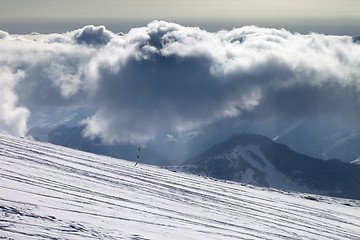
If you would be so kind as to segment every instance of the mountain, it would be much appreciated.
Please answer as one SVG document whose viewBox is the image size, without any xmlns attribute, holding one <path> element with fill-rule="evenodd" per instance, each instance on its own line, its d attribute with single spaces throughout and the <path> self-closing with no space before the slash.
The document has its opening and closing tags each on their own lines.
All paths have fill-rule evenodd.
<svg viewBox="0 0 360 240">
<path fill-rule="evenodd" d="M 216 180 L 169 170 L 140 163 L 135 168 L 133 162 L 101 156 L 64 147 L 0 133 L 0 239 L 122 239 L 133 240 L 164 239 L 205 240 L 220 239 L 225 240 L 256 239 L 359 239 L 360 219 L 360 201 L 276 190 L 251 186 L 233 182 Z"/>
<path fill-rule="evenodd" d="M 138 150 L 138 145 L 132 144 L 111 144 L 103 143 L 100 138 L 91 139 L 83 136 L 84 126 L 69 127 L 64 125 L 62 125 L 50 131 L 49 132 L 47 141 L 51 143 L 59 145 L 93 153 L 100 154 L 108 156 L 136 161 Z M 170 160 L 164 157 L 152 150 L 142 146 L 140 159 L 142 163 L 144 163 L 161 166 L 166 166 L 172 164 Z"/>
<path fill-rule="evenodd" d="M 295 152 L 285 145 L 277 143 L 269 138 L 260 135 L 250 134 L 235 134 L 226 140 L 216 145 L 205 152 L 189 160 L 177 168 L 183 171 L 210 177 L 252 184 L 260 186 L 311 193 L 315 193 L 346 198 L 360 199 L 360 166 L 355 164 L 346 163 L 339 160 L 323 160 L 314 158 Z"/>
<path fill-rule="evenodd" d="M 310 122 L 305 121 L 290 130 L 285 131 L 285 133 L 281 133 L 276 139 L 277 142 L 282 143 L 290 147 L 294 150 L 316 158 L 324 159 L 324 160 L 336 158 L 348 162 L 350 162 L 360 158 L 360 127 L 349 128 L 344 127 L 340 124 L 335 124 L 323 123 L 326 121 Z"/>
</svg>

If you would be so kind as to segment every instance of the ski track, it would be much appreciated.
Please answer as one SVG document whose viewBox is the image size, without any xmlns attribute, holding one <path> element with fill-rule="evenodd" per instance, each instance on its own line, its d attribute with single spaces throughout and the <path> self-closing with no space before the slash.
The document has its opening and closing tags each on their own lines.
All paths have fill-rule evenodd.
<svg viewBox="0 0 360 240">
<path fill-rule="evenodd" d="M 360 201 L 336 198 L 261 188 L 243 184 L 212 179 L 171 171 L 157 167 L 141 164 L 135 167 L 133 162 L 92 154 L 27 139 L 14 137 L 0 133 L 0 238 L 11 239 L 131 239 L 135 240 L 162 239 L 342 239 L 360 239 Z"/>
</svg>

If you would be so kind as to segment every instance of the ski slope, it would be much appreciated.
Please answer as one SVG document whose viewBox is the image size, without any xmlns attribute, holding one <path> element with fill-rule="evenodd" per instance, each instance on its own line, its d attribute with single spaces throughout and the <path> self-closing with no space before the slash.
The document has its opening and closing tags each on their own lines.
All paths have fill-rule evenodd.
<svg viewBox="0 0 360 240">
<path fill-rule="evenodd" d="M 19 138 L 0 133 L 0 239 L 130 239 L 134 240 L 177 239 L 360 239 L 360 201 L 334 198 L 261 188 L 232 182 L 226 182 L 168 170 L 140 163 L 135 167 L 133 162 L 87 153 L 49 144 L 42 143 L 23 138 Z"/>
</svg>

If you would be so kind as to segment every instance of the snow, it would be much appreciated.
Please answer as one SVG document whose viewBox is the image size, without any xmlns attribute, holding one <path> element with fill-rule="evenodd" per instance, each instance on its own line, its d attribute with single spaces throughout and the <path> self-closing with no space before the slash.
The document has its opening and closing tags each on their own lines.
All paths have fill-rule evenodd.
<svg viewBox="0 0 360 240">
<path fill-rule="evenodd" d="M 231 153 L 228 158 L 236 161 L 240 157 L 246 161 L 255 168 L 260 170 L 265 173 L 265 179 L 269 187 L 281 189 L 294 189 L 298 191 L 305 192 L 312 192 L 312 190 L 308 188 L 303 186 L 299 186 L 299 184 L 295 183 L 290 179 L 286 176 L 277 170 L 275 168 L 273 164 L 266 157 L 261 151 L 259 145 L 249 145 L 243 146 L 239 145 L 233 149 Z M 242 178 L 241 182 L 250 183 L 256 183 L 257 181 L 254 177 L 253 171 L 251 169 L 247 169 Z"/>
<path fill-rule="evenodd" d="M 356 164 L 360 164 L 360 158 L 359 158 L 355 160 L 350 163 Z"/>
<path fill-rule="evenodd" d="M 254 180 L 254 171 L 252 169 L 248 168 L 242 176 L 242 182 L 248 183 L 252 184 L 250 183 L 257 183 Z"/>
<path fill-rule="evenodd" d="M 162 239 L 360 239 L 360 201 L 328 197 L 262 188 L 233 182 L 216 180 L 146 165 L 139 163 L 135 168 L 133 162 L 87 153 L 49 144 L 37 142 L 26 138 L 19 138 L 0 133 L 0 238 L 11 239 L 131 239 L 135 240 Z"/>
</svg>

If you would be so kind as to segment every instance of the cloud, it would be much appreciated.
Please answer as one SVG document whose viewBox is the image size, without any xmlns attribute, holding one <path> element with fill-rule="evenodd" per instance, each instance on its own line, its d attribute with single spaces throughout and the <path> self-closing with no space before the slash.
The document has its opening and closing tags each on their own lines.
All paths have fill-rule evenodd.
<svg viewBox="0 0 360 240">
<path fill-rule="evenodd" d="M 103 26 L 96 26 L 90 25 L 81 29 L 73 31 L 70 34 L 75 41 L 79 44 L 84 44 L 96 46 L 106 45 L 115 35 L 115 34 L 109 31 Z"/>
<path fill-rule="evenodd" d="M 176 137 L 175 133 L 182 134 L 203 131 L 208 127 L 230 122 L 237 122 L 228 126 L 234 126 L 245 119 L 260 120 L 275 117 L 292 121 L 311 116 L 324 115 L 339 117 L 355 122 L 360 120 L 360 102 L 359 97 L 360 75 L 360 46 L 347 36 L 330 36 L 319 34 L 302 35 L 281 29 L 260 28 L 255 26 L 247 26 L 229 31 L 209 32 L 196 28 L 160 21 L 154 21 L 145 27 L 133 29 L 123 36 L 114 34 L 102 27 L 89 26 L 64 34 L 41 35 L 31 40 L 21 37 L 4 36 L 0 45 L 0 62 L 2 66 L 7 66 L 14 74 L 19 71 L 24 73 L 23 80 L 15 87 L 20 103 L 31 111 L 39 106 L 56 107 L 92 107 L 96 113 L 84 121 L 86 125 L 85 132 L 86 136 L 99 136 L 110 142 L 140 142 L 154 140 L 161 133 Z"/>
<path fill-rule="evenodd" d="M 12 134 L 17 135 L 24 136 L 27 130 L 26 125 L 27 120 L 29 116 L 29 112 L 27 108 L 18 106 L 17 103 L 18 98 L 14 92 L 15 85 L 23 79 L 24 73 L 19 71 L 14 73 L 11 72 L 8 68 L 0 67 L 0 122 L 0 130 L 8 132 Z"/>
<path fill-rule="evenodd" d="M 190 28 L 166 22 L 153 22 L 145 28 L 132 29 L 125 38 L 111 44 L 97 57 L 103 61 L 96 63 L 97 75 L 97 92 L 91 97 L 98 102 L 100 111 L 88 121 L 101 127 L 94 128 L 101 129 L 105 136 L 112 136 L 111 140 L 125 141 L 130 139 L 134 142 L 138 137 L 128 138 L 128 134 L 110 134 L 120 129 L 143 136 L 145 140 L 153 139 L 158 131 L 169 129 L 180 132 L 189 131 L 229 118 L 263 118 L 277 116 L 288 119 L 319 114 L 337 114 L 358 120 L 359 92 L 360 61 L 355 53 L 359 53 L 359 47 L 353 44 L 350 37 L 327 36 L 318 34 L 305 35 L 293 34 L 283 29 L 267 29 L 250 26 L 232 30 L 210 33 L 197 28 Z M 89 124 L 86 131 L 98 134 Z"/>
<path fill-rule="evenodd" d="M 0 39 L 2 39 L 10 35 L 6 32 L 1 30 L 0 31 Z"/>
<path fill-rule="evenodd" d="M 166 134 L 167 141 L 174 142 L 178 141 L 177 140 L 175 136 L 170 134 Z"/>
</svg>

